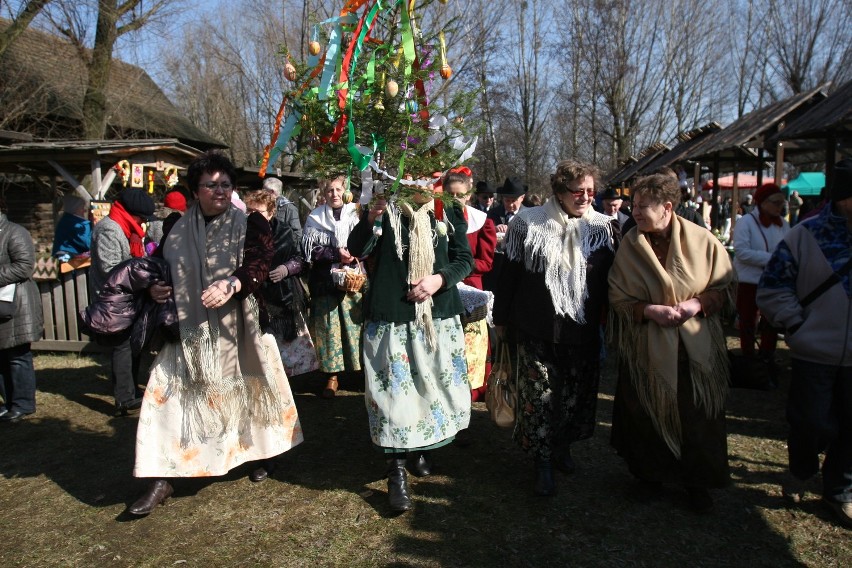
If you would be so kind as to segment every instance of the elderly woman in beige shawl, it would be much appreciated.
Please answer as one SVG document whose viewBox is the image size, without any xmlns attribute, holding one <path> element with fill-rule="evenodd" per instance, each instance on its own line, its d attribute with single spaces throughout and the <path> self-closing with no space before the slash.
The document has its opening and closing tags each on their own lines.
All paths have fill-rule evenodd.
<svg viewBox="0 0 852 568">
<path fill-rule="evenodd" d="M 160 250 L 169 267 L 171 282 L 156 283 L 149 288 L 153 300 L 163 303 L 173 296 L 179 323 L 179 338 L 165 344 L 156 358 L 142 404 L 137 435 L 134 476 L 152 479 L 148 491 L 127 510 L 133 515 L 146 515 L 172 495 L 172 485 L 166 478 L 220 476 L 244 462 L 256 462 L 250 476 L 252 481 L 263 481 L 272 470 L 271 459 L 303 441 L 297 413 L 275 339 L 270 334 L 262 334 L 259 323 L 260 306 L 254 294 L 266 279 L 272 255 L 272 234 L 268 221 L 257 212 L 248 216 L 230 203 L 236 177 L 232 163 L 222 154 L 210 152 L 193 160 L 187 171 L 188 184 L 197 200 L 164 238 Z"/>
<path fill-rule="evenodd" d="M 619 358 L 619 379 L 615 398 L 612 441 L 633 474 L 652 489 L 664 482 L 681 484 L 687 490 L 691 507 L 698 512 L 708 512 L 714 505 L 708 489 L 726 485 L 729 480 L 724 413 L 728 379 L 728 362 L 720 310 L 731 307 L 732 267 L 724 247 L 710 232 L 673 214 L 681 195 L 677 180 L 663 175 L 655 175 L 640 179 L 633 189 L 633 214 L 638 229 L 625 235 L 609 275 L 610 329 Z"/>
</svg>

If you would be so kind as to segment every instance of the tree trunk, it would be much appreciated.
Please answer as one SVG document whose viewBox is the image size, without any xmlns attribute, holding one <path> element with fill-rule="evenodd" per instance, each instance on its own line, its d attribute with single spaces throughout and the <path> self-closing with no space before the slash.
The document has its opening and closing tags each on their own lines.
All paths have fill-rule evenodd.
<svg viewBox="0 0 852 568">
<path fill-rule="evenodd" d="M 24 8 L 18 16 L 13 20 L 11 24 L 0 33 L 0 58 L 2 58 L 3 54 L 11 43 L 25 30 L 33 19 L 51 0 L 31 0 L 25 3 Z"/>
<path fill-rule="evenodd" d="M 94 47 L 91 56 L 91 60 L 87 62 L 88 72 L 88 81 L 83 103 L 83 133 L 84 139 L 101 139 L 105 137 L 107 117 L 106 96 L 106 88 L 109 80 L 111 68 L 113 47 L 118 36 L 117 26 L 118 14 L 117 0 L 98 0 L 99 7 Z"/>
</svg>

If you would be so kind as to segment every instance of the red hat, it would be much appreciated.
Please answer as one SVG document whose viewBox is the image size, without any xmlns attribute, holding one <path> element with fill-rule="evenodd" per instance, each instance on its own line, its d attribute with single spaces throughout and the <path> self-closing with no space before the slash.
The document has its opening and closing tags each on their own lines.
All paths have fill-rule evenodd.
<svg viewBox="0 0 852 568">
<path fill-rule="evenodd" d="M 173 191 L 166 194 L 164 200 L 164 206 L 168 208 L 183 212 L 185 212 L 187 208 L 187 204 L 185 196 L 179 191 Z"/>
<path fill-rule="evenodd" d="M 773 195 L 779 193 L 783 193 L 779 186 L 773 183 L 767 183 L 760 186 L 755 193 L 754 196 L 755 201 L 758 206 L 769 197 Z"/>
</svg>

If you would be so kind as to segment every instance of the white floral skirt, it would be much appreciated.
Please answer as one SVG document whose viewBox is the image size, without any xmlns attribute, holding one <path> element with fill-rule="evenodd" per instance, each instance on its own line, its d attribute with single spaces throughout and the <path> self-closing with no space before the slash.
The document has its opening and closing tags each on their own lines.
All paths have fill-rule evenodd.
<svg viewBox="0 0 852 568">
<path fill-rule="evenodd" d="M 433 352 L 427 351 L 423 332 L 412 323 L 397 324 L 390 322 L 369 321 L 365 323 L 364 344 L 365 398 L 372 442 L 379 447 L 401 451 L 434 446 L 453 437 L 459 431 L 468 427 L 470 416 L 471 402 L 465 357 L 465 347 L 463 330 L 458 317 L 434 321 L 438 344 Z"/>
<path fill-rule="evenodd" d="M 166 369 L 175 369 L 178 358 L 178 342 L 167 343 L 159 353 L 152 366 L 150 378 L 144 396 L 137 429 L 136 454 L 134 477 L 202 477 L 223 475 L 242 463 L 274 457 L 303 442 L 303 436 L 292 394 L 274 337 L 266 333 L 262 339 L 267 360 L 264 367 L 270 369 L 272 382 L 282 402 L 282 416 L 279 424 L 263 425 L 248 412 L 237 421 L 237 425 L 201 440 L 193 438 L 185 447 L 181 445 L 184 416 L 180 393 L 170 393 Z"/>
</svg>

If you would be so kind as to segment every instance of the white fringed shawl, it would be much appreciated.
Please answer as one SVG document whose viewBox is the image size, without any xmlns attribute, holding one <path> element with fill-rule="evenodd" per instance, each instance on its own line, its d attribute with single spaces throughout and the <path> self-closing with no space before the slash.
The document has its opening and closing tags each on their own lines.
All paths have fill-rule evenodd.
<svg viewBox="0 0 852 568">
<path fill-rule="evenodd" d="M 508 259 L 523 263 L 527 271 L 544 273 L 546 286 L 549 291 L 557 316 L 566 316 L 579 323 L 585 323 L 584 305 L 589 293 L 586 281 L 586 263 L 590 254 L 601 247 L 613 248 L 611 218 L 597 212 L 590 207 L 582 217 L 571 217 L 564 212 L 554 195 L 539 207 L 526 208 L 518 213 L 509 225 L 505 249 Z"/>
<path fill-rule="evenodd" d="M 322 205 L 313 210 L 307 218 L 303 232 L 302 241 L 302 247 L 306 259 L 310 262 L 312 249 L 317 246 L 330 246 L 336 248 L 346 247 L 349 235 L 354 227 L 359 222 L 358 208 L 355 203 L 343 204 L 339 221 L 334 218 L 333 209 L 327 205 Z"/>
</svg>

